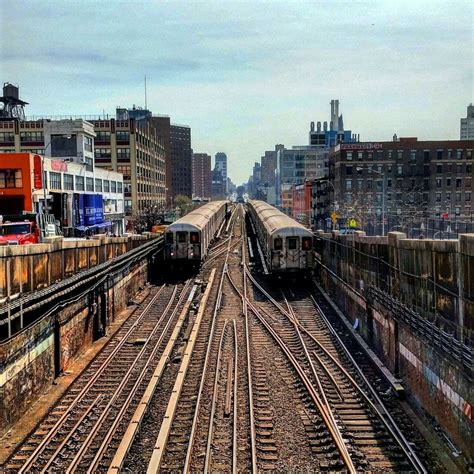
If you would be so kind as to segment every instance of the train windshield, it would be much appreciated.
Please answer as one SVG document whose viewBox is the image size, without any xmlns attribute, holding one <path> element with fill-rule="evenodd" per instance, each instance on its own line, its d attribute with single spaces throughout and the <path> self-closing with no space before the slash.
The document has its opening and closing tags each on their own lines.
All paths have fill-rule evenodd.
<svg viewBox="0 0 474 474">
<path fill-rule="evenodd" d="M 280 238 L 275 238 L 274 241 L 274 250 L 282 250 L 282 239 Z"/>
<path fill-rule="evenodd" d="M 199 243 L 199 233 L 197 232 L 190 232 L 190 242 L 194 244 Z"/>
<path fill-rule="evenodd" d="M 178 243 L 186 243 L 187 239 L 187 235 L 186 232 L 179 232 L 178 231 L 177 236 Z"/>
<path fill-rule="evenodd" d="M 291 237 L 287 239 L 287 244 L 288 250 L 296 250 L 297 248 L 297 240 L 299 240 L 295 237 Z"/>
<path fill-rule="evenodd" d="M 305 250 L 311 250 L 312 243 L 311 240 L 312 240 L 311 237 L 303 237 L 302 240 L 302 249 Z"/>
<path fill-rule="evenodd" d="M 173 243 L 173 234 L 172 232 L 168 232 L 166 235 L 166 242 L 169 243 Z"/>
</svg>

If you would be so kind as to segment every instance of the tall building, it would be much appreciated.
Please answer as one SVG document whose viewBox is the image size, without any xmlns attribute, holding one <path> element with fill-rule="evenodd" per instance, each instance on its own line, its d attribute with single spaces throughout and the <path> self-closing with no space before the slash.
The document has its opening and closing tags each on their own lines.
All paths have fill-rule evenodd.
<svg viewBox="0 0 474 474">
<path fill-rule="evenodd" d="M 212 181 L 211 160 L 211 156 L 205 153 L 193 153 L 192 172 L 192 191 L 193 197 L 198 197 L 206 199 L 212 197 L 212 190 L 211 185 Z"/>
<path fill-rule="evenodd" d="M 472 103 L 467 107 L 466 118 L 461 118 L 460 123 L 460 140 L 470 140 L 474 139 L 474 107 Z"/>
<path fill-rule="evenodd" d="M 173 196 L 172 187 L 172 172 L 171 149 L 171 128 L 170 117 L 165 115 L 153 115 L 151 118 L 151 122 L 155 129 L 158 140 L 162 143 L 164 149 L 165 159 L 165 166 L 166 170 L 165 175 L 165 179 L 166 203 L 169 205 Z"/>
<path fill-rule="evenodd" d="M 183 195 L 192 198 L 192 159 L 191 136 L 191 130 L 190 126 L 170 124 L 170 130 L 171 184 L 171 194 L 173 198 L 179 195 Z"/>
<path fill-rule="evenodd" d="M 212 172 L 211 194 L 212 199 L 224 199 L 226 194 L 225 190 L 226 186 L 222 176 L 222 173 L 215 168 Z"/>
<path fill-rule="evenodd" d="M 223 182 L 224 182 L 225 192 L 227 192 L 227 182 L 228 172 L 227 161 L 227 157 L 226 153 L 222 152 L 218 152 L 215 156 L 215 165 L 214 169 L 220 172 L 222 176 Z"/>
</svg>

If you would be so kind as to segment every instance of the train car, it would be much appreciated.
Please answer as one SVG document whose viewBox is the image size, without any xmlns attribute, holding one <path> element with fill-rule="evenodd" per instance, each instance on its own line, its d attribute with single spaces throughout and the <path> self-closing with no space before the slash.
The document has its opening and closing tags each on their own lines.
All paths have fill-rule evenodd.
<svg viewBox="0 0 474 474">
<path fill-rule="evenodd" d="M 292 272 L 308 273 L 313 267 L 313 236 L 312 232 L 274 207 L 262 201 L 250 200 L 247 203 L 248 210 L 256 231 L 258 240 L 260 244 L 269 274 L 282 274 Z"/>
<path fill-rule="evenodd" d="M 167 227 L 165 234 L 164 259 L 170 266 L 177 264 L 184 266 L 198 267 L 207 255 L 209 246 L 225 216 L 227 211 L 227 201 L 214 201 L 206 204 L 194 210 Z"/>
</svg>

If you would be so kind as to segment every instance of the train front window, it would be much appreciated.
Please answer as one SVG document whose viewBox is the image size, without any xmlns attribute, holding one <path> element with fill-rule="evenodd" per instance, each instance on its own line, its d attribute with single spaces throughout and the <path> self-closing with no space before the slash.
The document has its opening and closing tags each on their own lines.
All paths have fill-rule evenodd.
<svg viewBox="0 0 474 474">
<path fill-rule="evenodd" d="M 296 250 L 297 248 L 297 238 L 293 237 L 291 237 L 287 239 L 287 242 L 288 250 Z"/>
<path fill-rule="evenodd" d="M 282 239 L 280 238 L 275 238 L 274 241 L 274 250 L 282 250 Z"/>
<path fill-rule="evenodd" d="M 190 232 L 190 241 L 192 244 L 196 244 L 199 243 L 199 233 L 197 232 Z"/>
<path fill-rule="evenodd" d="M 306 250 L 311 250 L 312 244 L 311 240 L 313 240 L 309 237 L 303 237 L 302 240 L 302 249 L 308 251 Z"/>
<path fill-rule="evenodd" d="M 187 239 L 187 235 L 186 232 L 179 232 L 178 231 L 177 236 L 178 243 L 186 243 Z"/>
<path fill-rule="evenodd" d="M 170 244 L 172 244 L 174 239 L 173 238 L 173 234 L 174 233 L 170 232 L 166 234 L 166 242 Z"/>
</svg>

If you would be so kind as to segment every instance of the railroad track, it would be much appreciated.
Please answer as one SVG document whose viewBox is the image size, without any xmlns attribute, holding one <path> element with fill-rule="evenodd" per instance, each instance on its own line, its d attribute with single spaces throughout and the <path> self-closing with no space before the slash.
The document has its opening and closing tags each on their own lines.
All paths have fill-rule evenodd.
<svg viewBox="0 0 474 474">
<path fill-rule="evenodd" d="M 129 413 L 134 401 L 142 389 L 143 383 L 171 328 L 179 306 L 183 303 L 190 286 L 189 282 L 184 285 L 169 287 L 162 287 L 152 292 L 141 305 L 141 311 L 137 311 L 130 317 L 71 387 L 8 461 L 4 467 L 8 470 L 16 472 L 43 472 L 56 470 L 69 472 L 93 470 L 98 464 L 97 453 L 104 453 L 113 446 L 114 435 Z"/>
<path fill-rule="evenodd" d="M 293 293 L 286 292 L 280 302 L 251 277 L 258 290 L 269 300 L 258 306 L 268 314 L 269 303 L 276 307 L 282 317 L 273 321 L 272 328 L 287 346 L 316 388 L 319 399 L 319 409 L 326 412 L 325 421 L 344 461 L 346 468 L 350 470 L 406 471 L 425 472 L 427 471 L 410 444 L 404 436 L 380 398 L 330 325 L 317 301 L 306 291 L 297 290 Z"/>
</svg>

